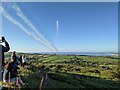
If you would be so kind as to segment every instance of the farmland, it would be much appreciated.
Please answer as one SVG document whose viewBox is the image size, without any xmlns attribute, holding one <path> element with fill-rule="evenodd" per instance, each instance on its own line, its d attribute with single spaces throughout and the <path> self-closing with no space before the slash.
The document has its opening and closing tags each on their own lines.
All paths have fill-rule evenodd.
<svg viewBox="0 0 120 90">
<path fill-rule="evenodd" d="M 63 88 L 67 89 L 74 88 L 74 89 L 83 88 L 87 89 L 88 88 L 108 88 L 120 89 L 120 85 L 119 87 L 120 81 L 120 75 L 119 58 L 114 56 L 92 56 L 74 55 L 60 55 L 36 54 L 26 54 L 27 60 L 27 64 L 24 68 L 20 66 L 20 70 L 19 70 L 21 78 L 22 78 L 25 83 L 27 83 L 27 85 L 22 87 L 25 88 L 46 88 L 50 89 L 55 88 Z M 9 55 L 6 55 L 6 57 L 9 57 Z M 17 54 L 20 55 L 20 54 L 21 53 Z M 7 58 L 6 59 L 7 61 Z"/>
</svg>

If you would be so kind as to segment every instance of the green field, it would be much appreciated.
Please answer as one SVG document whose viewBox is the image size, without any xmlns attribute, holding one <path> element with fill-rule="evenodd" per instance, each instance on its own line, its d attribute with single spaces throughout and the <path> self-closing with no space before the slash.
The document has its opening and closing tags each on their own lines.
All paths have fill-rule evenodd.
<svg viewBox="0 0 120 90">
<path fill-rule="evenodd" d="M 21 67 L 20 68 L 20 75 L 25 83 L 29 83 L 25 86 L 22 87 L 25 88 L 40 88 L 41 85 L 41 88 L 46 88 L 50 89 L 55 88 L 59 89 L 60 88 L 64 88 L 69 90 L 71 88 L 78 90 L 78 88 L 86 88 L 84 89 L 93 88 L 106 88 L 110 90 L 110 88 L 113 89 L 111 88 L 118 90 L 120 89 L 120 73 L 119 60 L 120 60 L 118 57 L 108 56 L 89 56 L 71 55 L 53 55 L 31 54 L 26 54 L 27 58 L 27 65 L 25 68 Z M 11 55 L 7 54 L 6 54 L 6 60 Z M 41 70 L 41 68 L 44 64 L 45 68 Z M 20 52 L 19 54 L 16 55 L 20 55 Z M 43 78 L 43 82 L 42 80 Z M 42 81 L 42 85 L 41 83 Z"/>
</svg>

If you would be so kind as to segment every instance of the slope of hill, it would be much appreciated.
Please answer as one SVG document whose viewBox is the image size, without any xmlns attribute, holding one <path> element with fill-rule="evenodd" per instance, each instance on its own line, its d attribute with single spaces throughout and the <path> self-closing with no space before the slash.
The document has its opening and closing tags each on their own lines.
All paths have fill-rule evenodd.
<svg viewBox="0 0 120 90">
<path fill-rule="evenodd" d="M 107 56 L 88 56 L 70 55 L 53 55 L 31 54 L 27 54 L 27 63 L 26 67 L 20 67 L 20 75 L 22 78 L 24 82 L 28 83 L 28 85 L 23 87 L 24 88 L 46 88 L 50 89 L 55 88 L 64 88 L 68 89 L 72 88 L 76 89 L 81 88 L 108 88 L 120 89 L 120 85 L 119 87 L 120 81 L 120 75 L 119 58 L 115 57 Z"/>
</svg>

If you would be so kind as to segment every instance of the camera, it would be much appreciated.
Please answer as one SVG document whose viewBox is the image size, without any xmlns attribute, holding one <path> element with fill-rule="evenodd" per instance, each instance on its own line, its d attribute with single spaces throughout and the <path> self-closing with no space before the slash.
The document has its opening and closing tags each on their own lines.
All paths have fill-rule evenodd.
<svg viewBox="0 0 120 90">
<path fill-rule="evenodd" d="M 0 41 L 0 43 L 5 42 L 5 38 L 3 36 Z"/>
</svg>

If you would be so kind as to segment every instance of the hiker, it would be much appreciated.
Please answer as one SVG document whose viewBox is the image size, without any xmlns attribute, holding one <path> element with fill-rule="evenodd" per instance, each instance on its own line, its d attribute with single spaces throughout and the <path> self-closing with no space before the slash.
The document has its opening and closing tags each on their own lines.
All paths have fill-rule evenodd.
<svg viewBox="0 0 120 90">
<path fill-rule="evenodd" d="M 21 67 L 22 65 L 22 55 L 20 55 L 18 60 L 19 60 Z"/>
<path fill-rule="evenodd" d="M 11 59 L 9 57 L 8 62 L 5 63 L 3 76 L 3 83 L 6 83 L 6 81 L 8 78 L 7 79 L 7 74 L 9 70 L 10 62 L 11 64 Z"/>
<path fill-rule="evenodd" d="M 17 68 L 16 68 L 18 65 L 18 59 L 15 51 L 14 50 L 11 56 L 12 66 L 13 66 L 16 73 L 17 73 Z"/>
<path fill-rule="evenodd" d="M 17 70 L 20 69 L 16 63 L 15 61 L 11 61 L 11 63 L 9 65 L 9 72 L 7 73 L 8 75 L 7 76 L 8 78 L 7 78 L 9 82 L 9 74 L 10 72 L 10 81 L 15 82 L 16 82 L 17 85 L 20 81 L 20 84 L 25 85 L 25 82 L 24 84 L 21 78 L 22 77 L 18 77 L 18 73 Z"/>
<path fill-rule="evenodd" d="M 40 73 L 40 78 L 41 76 L 40 85 L 40 90 L 43 90 L 41 89 L 46 87 L 48 81 L 46 80 L 48 80 L 48 76 L 47 72 L 49 72 L 49 68 L 46 68 L 46 70 L 44 65 L 42 65 L 39 70 L 41 71 L 39 71 Z"/>
<path fill-rule="evenodd" d="M 8 59 L 10 60 L 6 63 L 4 68 L 5 72 L 3 74 L 3 80 L 4 78 L 3 82 L 6 83 L 6 82 L 10 83 L 10 81 L 15 82 L 18 84 L 19 82 L 23 85 L 25 85 L 25 82 L 24 84 L 20 77 L 18 77 L 18 73 L 16 72 L 17 70 L 18 68 L 19 70 L 18 66 L 15 66 L 15 61 L 12 61 L 15 59 Z"/>
<path fill-rule="evenodd" d="M 18 63 L 18 58 L 15 51 L 14 50 L 11 56 L 11 60 L 12 58 L 13 60 L 17 65 Z"/>
<path fill-rule="evenodd" d="M 4 52 L 8 52 L 10 49 L 8 42 L 6 41 L 4 37 L 2 37 L 2 39 L 0 41 L 0 81 L 2 81 L 2 73 L 4 65 L 5 65 L 4 60 Z M 2 85 L 0 83 L 0 89 L 2 89 Z M 5 45 L 2 45 L 3 42 Z"/>
<path fill-rule="evenodd" d="M 24 67 L 26 64 L 26 58 L 25 54 L 23 55 L 22 56 L 22 66 Z"/>
<path fill-rule="evenodd" d="M 17 73 L 16 71 L 17 67 L 18 66 L 14 64 L 16 63 L 12 60 L 14 59 L 9 59 L 8 62 L 5 63 L 4 70 L 5 72 L 3 74 L 3 80 L 4 84 L 8 79 L 9 74 L 10 72 L 10 78 L 15 77 L 16 77 Z"/>
</svg>

